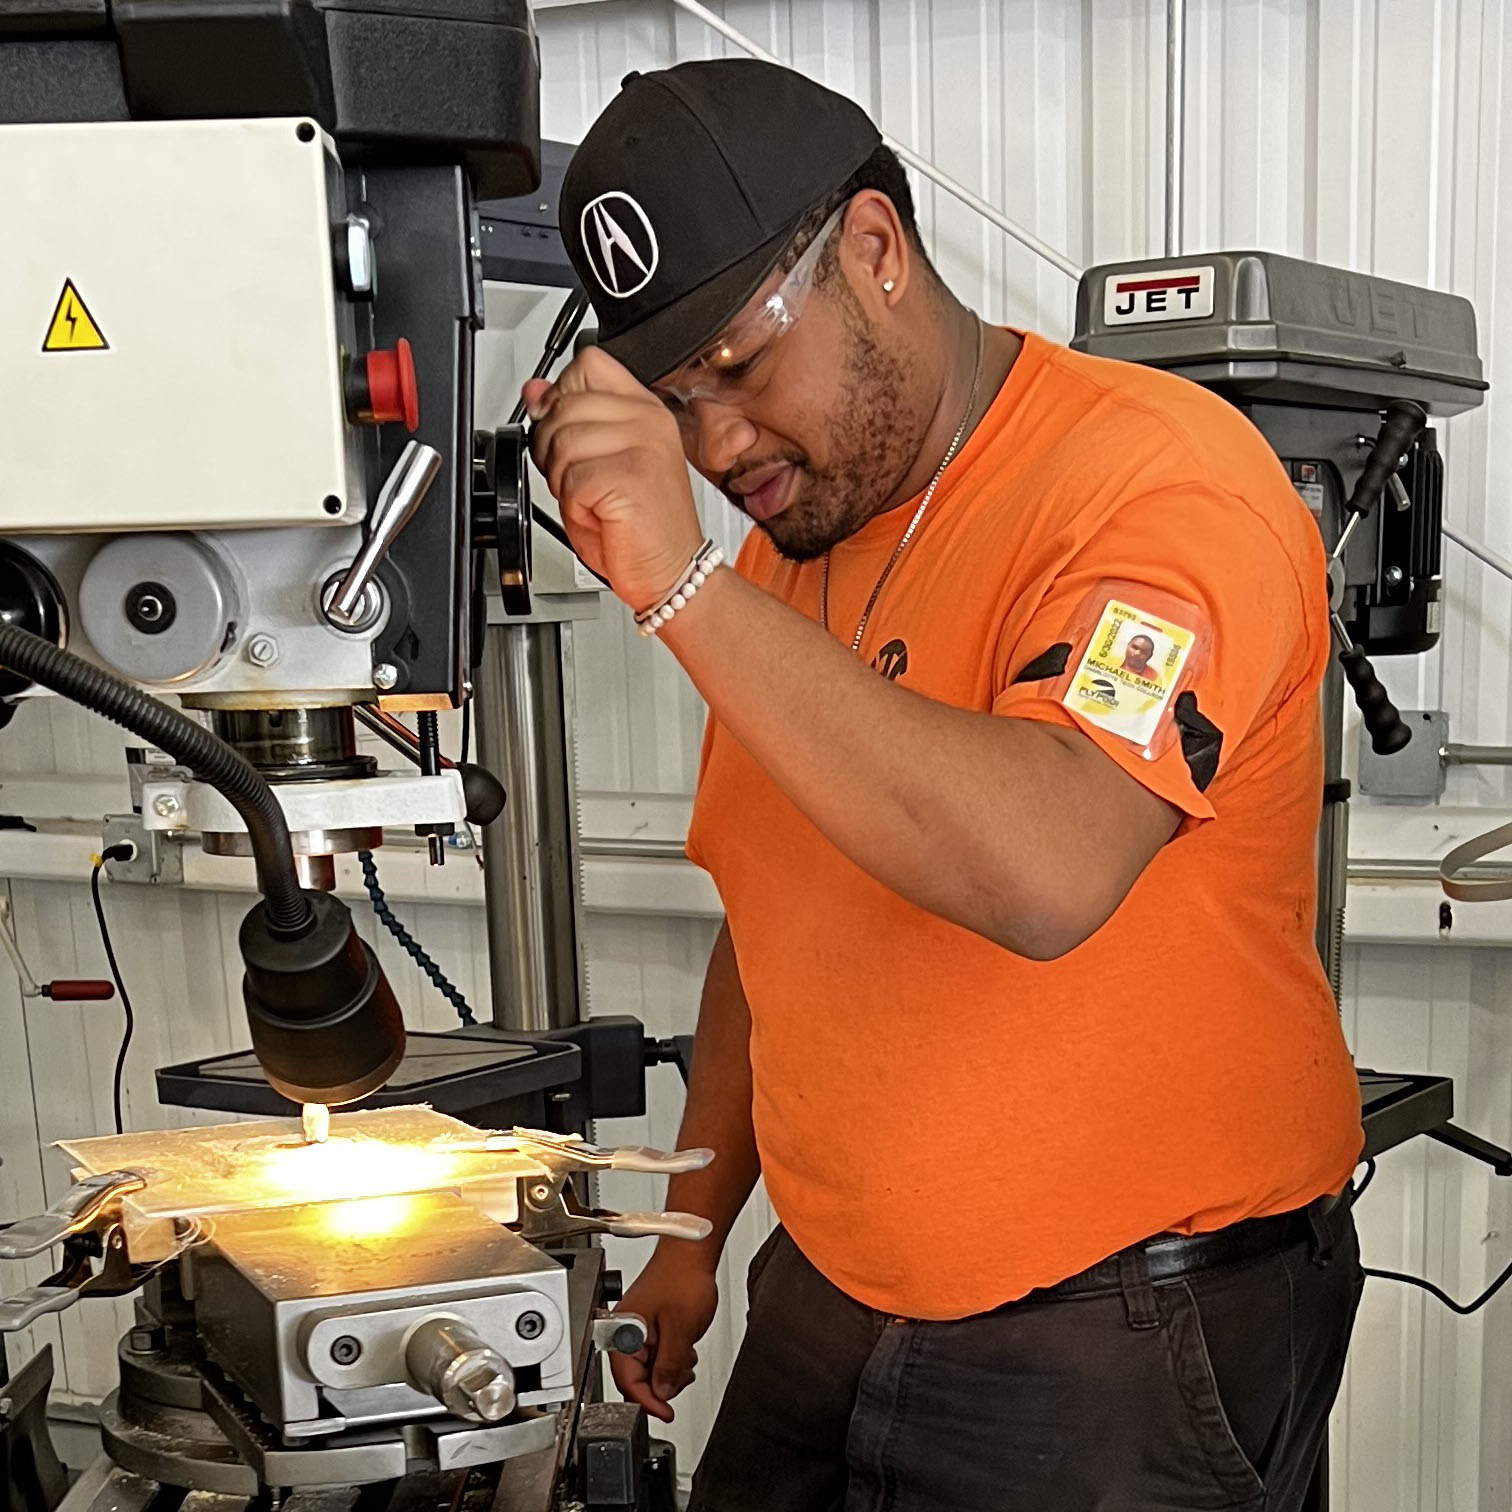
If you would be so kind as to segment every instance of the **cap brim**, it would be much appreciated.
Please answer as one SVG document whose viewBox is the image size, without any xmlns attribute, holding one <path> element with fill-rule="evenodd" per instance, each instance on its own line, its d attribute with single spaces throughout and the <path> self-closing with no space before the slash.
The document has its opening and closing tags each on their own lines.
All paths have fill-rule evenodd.
<svg viewBox="0 0 1512 1512">
<path fill-rule="evenodd" d="M 723 272 L 625 330 L 599 341 L 599 345 L 628 369 L 642 383 L 649 384 L 668 375 L 710 344 L 757 290 L 777 264 L 796 231 L 800 218 Z"/>
</svg>

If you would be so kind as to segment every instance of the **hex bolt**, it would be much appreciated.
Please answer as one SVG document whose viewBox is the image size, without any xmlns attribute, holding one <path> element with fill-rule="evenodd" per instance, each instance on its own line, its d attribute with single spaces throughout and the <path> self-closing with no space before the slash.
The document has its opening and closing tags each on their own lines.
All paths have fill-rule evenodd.
<svg viewBox="0 0 1512 1512">
<path fill-rule="evenodd" d="M 374 666 L 372 673 L 372 681 L 374 686 L 380 690 L 385 691 L 393 689 L 398 681 L 398 672 L 396 667 L 388 663 L 380 663 Z"/>
<path fill-rule="evenodd" d="M 478 1364 L 457 1374 L 454 1388 L 470 1406 L 479 1418 L 486 1422 L 497 1422 L 508 1416 L 515 1406 L 516 1394 L 512 1375 L 502 1373 L 488 1360 L 480 1360 Z"/>
<path fill-rule="evenodd" d="M 545 1329 L 546 1320 L 540 1312 L 532 1310 L 521 1314 L 515 1325 L 516 1331 L 522 1339 L 533 1340 L 541 1336 Z"/>
<path fill-rule="evenodd" d="M 252 637 L 247 646 L 247 658 L 253 665 L 264 668 L 273 666 L 279 658 L 279 649 L 277 641 L 271 635 L 261 634 Z"/>
<path fill-rule="evenodd" d="M 134 1327 L 128 1332 L 127 1347 L 132 1354 L 152 1354 L 162 1349 L 165 1341 L 162 1330 L 149 1327 Z"/>
<path fill-rule="evenodd" d="M 155 797 L 152 805 L 154 814 L 161 818 L 168 819 L 172 818 L 179 814 L 181 807 L 180 800 L 172 793 L 162 793 Z"/>
<path fill-rule="evenodd" d="M 348 1366 L 356 1362 L 362 1354 L 362 1344 L 355 1336 L 343 1335 L 337 1337 L 332 1343 L 330 1352 L 333 1360 L 337 1365 Z"/>
</svg>

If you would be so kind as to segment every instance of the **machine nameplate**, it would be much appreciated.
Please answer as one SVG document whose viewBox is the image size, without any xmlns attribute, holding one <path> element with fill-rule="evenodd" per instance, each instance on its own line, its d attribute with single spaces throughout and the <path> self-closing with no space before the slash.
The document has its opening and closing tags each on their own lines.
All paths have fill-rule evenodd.
<svg viewBox="0 0 1512 1512">
<path fill-rule="evenodd" d="M 1106 276 L 1104 288 L 1104 323 L 1118 325 L 1205 318 L 1212 315 L 1214 308 L 1214 269 L 1212 265 L 1176 269 L 1115 271 Z"/>
</svg>

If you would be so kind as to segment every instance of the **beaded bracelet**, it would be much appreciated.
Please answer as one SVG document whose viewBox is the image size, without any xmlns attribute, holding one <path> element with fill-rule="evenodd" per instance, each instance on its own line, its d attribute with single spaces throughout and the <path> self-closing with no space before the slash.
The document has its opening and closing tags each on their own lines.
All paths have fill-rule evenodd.
<svg viewBox="0 0 1512 1512">
<path fill-rule="evenodd" d="M 686 570 L 680 583 L 660 602 L 634 616 L 642 636 L 653 636 L 680 611 L 705 583 L 710 575 L 725 561 L 723 550 L 715 546 L 711 538 L 705 538 Z"/>
</svg>

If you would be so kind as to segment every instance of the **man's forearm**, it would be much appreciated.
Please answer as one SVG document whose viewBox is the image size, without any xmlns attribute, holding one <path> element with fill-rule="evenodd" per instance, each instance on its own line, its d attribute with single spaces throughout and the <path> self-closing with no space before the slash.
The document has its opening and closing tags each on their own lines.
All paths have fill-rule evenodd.
<svg viewBox="0 0 1512 1512">
<path fill-rule="evenodd" d="M 1054 954 L 1071 947 L 1105 919 L 1174 828 L 1177 813 L 1144 791 L 1079 733 L 1028 721 L 999 719 L 946 706 L 896 686 L 873 672 L 821 628 L 731 572 L 719 573 L 661 633 L 718 718 L 810 820 L 858 866 L 910 901 L 1026 955 Z M 1089 806 L 1101 817 L 1097 827 L 1081 822 Z M 1127 864 L 1109 864 L 1126 849 Z M 1100 784 L 1111 801 L 1098 802 Z"/>
<path fill-rule="evenodd" d="M 666 1206 L 707 1218 L 714 1226 L 710 1239 L 694 1247 L 678 1241 L 663 1241 L 663 1248 L 675 1243 L 678 1257 L 698 1260 L 712 1270 L 760 1172 L 751 1118 L 752 1084 L 749 1052 L 750 1018 L 727 925 L 721 929 L 710 959 L 699 1015 L 686 1107 L 678 1139 L 679 1148 L 708 1147 L 715 1150 L 716 1160 L 704 1170 L 670 1178 Z"/>
</svg>

